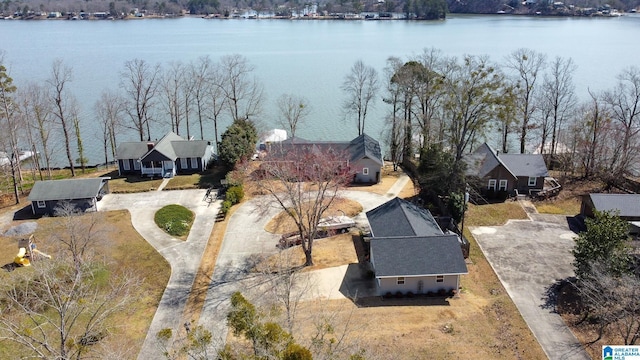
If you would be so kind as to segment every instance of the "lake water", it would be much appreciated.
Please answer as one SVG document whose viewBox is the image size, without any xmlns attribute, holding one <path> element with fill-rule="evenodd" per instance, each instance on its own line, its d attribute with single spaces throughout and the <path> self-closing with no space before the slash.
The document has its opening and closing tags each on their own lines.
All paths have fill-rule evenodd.
<svg viewBox="0 0 640 360">
<path fill-rule="evenodd" d="M 444 21 L 426 22 L 411 21 L 265 20 L 208 20 L 197 18 L 119 21 L 0 21 L 0 50 L 5 50 L 5 59 L 15 84 L 19 87 L 29 81 L 43 82 L 49 77 L 52 61 L 59 58 L 73 68 L 74 78 L 70 88 L 80 103 L 82 114 L 82 131 L 91 165 L 102 161 L 103 155 L 95 135 L 98 131 L 91 110 L 104 88 L 117 89 L 124 62 L 136 58 L 165 65 L 172 61 L 189 62 L 207 54 L 215 61 L 224 55 L 237 53 L 246 57 L 255 67 L 254 74 L 264 83 L 267 100 L 261 124 L 265 129 L 276 127 L 275 99 L 282 93 L 295 93 L 306 97 L 314 110 L 297 135 L 311 139 L 351 139 L 357 135 L 356 125 L 342 120 L 340 108 L 344 96 L 339 87 L 354 62 L 359 59 L 376 68 L 381 74 L 388 56 L 406 58 L 429 46 L 441 49 L 445 55 L 486 54 L 499 63 L 516 48 L 529 48 L 546 54 L 550 58 L 557 56 L 572 57 L 578 67 L 575 77 L 578 95 L 584 99 L 588 89 L 603 90 L 615 85 L 615 77 L 623 68 L 638 64 L 640 49 L 637 45 L 637 38 L 640 33 L 640 16 L 626 16 L 615 18 L 553 18 L 494 15 L 452 15 Z M 386 106 L 379 100 L 367 120 L 366 132 L 375 137 L 381 134 Z M 120 136 L 120 141 L 138 139 L 135 131 Z M 152 137 L 161 137 L 165 129 L 152 130 Z M 207 129 L 208 138 L 213 139 L 213 125 Z M 60 153 L 60 166 L 64 164 Z"/>
</svg>

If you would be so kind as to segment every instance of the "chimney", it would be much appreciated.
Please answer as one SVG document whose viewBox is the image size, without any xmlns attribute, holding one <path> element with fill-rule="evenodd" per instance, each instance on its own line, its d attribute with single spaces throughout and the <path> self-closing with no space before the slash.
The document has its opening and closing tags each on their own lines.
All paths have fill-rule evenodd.
<svg viewBox="0 0 640 360">
<path fill-rule="evenodd" d="M 148 151 L 152 150 L 154 147 L 154 143 L 152 142 L 147 142 L 147 147 Z"/>
</svg>

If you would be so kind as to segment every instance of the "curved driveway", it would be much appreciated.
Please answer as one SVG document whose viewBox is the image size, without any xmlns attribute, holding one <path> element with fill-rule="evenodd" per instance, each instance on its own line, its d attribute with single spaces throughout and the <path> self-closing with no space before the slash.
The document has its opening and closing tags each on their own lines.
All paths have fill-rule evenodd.
<svg viewBox="0 0 640 360">
<path fill-rule="evenodd" d="M 116 210 L 127 209 L 131 214 L 131 220 L 134 227 L 171 265 L 171 275 L 147 334 L 145 341 L 137 359 L 158 359 L 163 357 L 155 341 L 155 336 L 160 329 L 167 328 L 178 329 L 182 326 L 181 319 L 188 296 L 191 289 L 205 248 L 211 233 L 219 207 L 219 202 L 210 203 L 203 200 L 207 190 L 175 190 L 128 194 L 108 194 L 98 204 L 98 210 Z M 162 207 L 171 204 L 179 204 L 193 211 L 195 215 L 194 222 L 186 241 L 173 238 L 156 226 L 154 219 L 155 212 Z"/>
</svg>

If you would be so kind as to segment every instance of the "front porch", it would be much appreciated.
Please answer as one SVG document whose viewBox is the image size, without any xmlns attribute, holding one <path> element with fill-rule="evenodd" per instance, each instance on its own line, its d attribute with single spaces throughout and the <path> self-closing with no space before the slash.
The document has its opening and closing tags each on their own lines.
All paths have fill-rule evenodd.
<svg viewBox="0 0 640 360">
<path fill-rule="evenodd" d="M 173 161 L 155 161 L 151 162 L 142 162 L 141 167 L 141 172 L 142 176 L 155 177 L 172 178 L 176 173 L 175 167 Z"/>
</svg>

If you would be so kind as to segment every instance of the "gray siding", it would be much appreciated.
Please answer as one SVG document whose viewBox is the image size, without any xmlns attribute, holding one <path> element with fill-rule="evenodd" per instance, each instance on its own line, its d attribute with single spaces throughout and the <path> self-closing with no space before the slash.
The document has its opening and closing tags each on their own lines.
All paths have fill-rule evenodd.
<svg viewBox="0 0 640 360">
<path fill-rule="evenodd" d="M 55 216 L 56 211 L 59 205 L 65 202 L 68 202 L 73 205 L 81 212 L 97 211 L 95 197 L 90 199 L 85 199 L 63 200 L 55 200 L 45 201 L 46 207 L 42 208 L 38 207 L 37 201 L 32 201 L 32 210 L 35 215 L 46 215 Z"/>
<path fill-rule="evenodd" d="M 375 183 L 379 182 L 381 175 L 381 167 L 378 163 L 371 159 L 367 158 L 363 158 L 351 164 L 352 169 L 355 171 L 354 182 L 359 183 Z M 366 175 L 363 174 L 363 168 L 368 168 L 368 174 Z"/>
<path fill-rule="evenodd" d="M 459 275 L 444 275 L 444 282 L 436 282 L 436 276 L 406 277 L 404 284 L 397 284 L 397 277 L 387 278 L 377 278 L 378 286 L 378 294 L 382 296 L 388 292 L 394 294 L 399 291 L 403 293 L 411 292 L 415 294 L 431 292 L 436 292 L 444 288 L 446 291 L 457 290 Z M 419 281 L 422 281 L 422 289 L 420 290 Z"/>
</svg>

